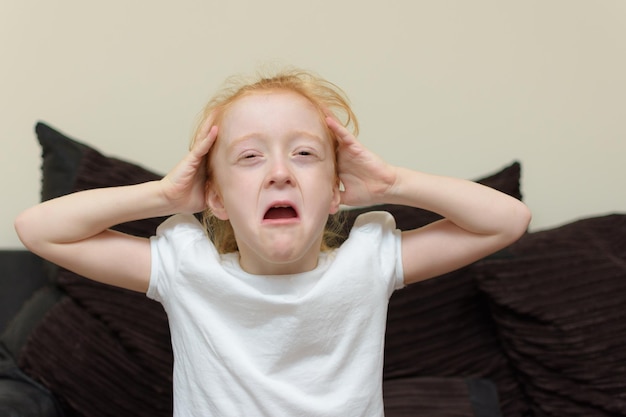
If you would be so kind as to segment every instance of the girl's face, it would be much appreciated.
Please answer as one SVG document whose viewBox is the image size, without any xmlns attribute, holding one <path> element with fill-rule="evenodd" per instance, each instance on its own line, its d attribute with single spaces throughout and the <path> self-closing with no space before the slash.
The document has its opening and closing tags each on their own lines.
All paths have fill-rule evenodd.
<svg viewBox="0 0 626 417">
<path fill-rule="evenodd" d="M 239 99 L 228 108 L 219 127 L 219 137 L 211 154 L 213 181 L 209 186 L 208 203 L 215 216 L 223 220 L 230 220 L 239 248 L 241 268 L 250 273 L 269 275 L 289 274 L 312 270 L 317 264 L 324 228 L 329 215 L 339 211 L 340 195 L 335 173 L 333 145 L 317 110 L 305 97 L 290 91 L 272 91 L 252 94 Z"/>
</svg>

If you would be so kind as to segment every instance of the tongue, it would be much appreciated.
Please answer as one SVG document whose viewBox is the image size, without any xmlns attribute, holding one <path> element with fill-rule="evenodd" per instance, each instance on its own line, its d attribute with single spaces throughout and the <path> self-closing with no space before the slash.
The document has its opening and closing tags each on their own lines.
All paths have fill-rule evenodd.
<svg viewBox="0 0 626 417">
<path fill-rule="evenodd" d="M 290 207 L 277 207 L 269 209 L 265 216 L 265 219 L 278 219 L 291 218 L 296 217 L 296 213 L 294 209 Z"/>
</svg>

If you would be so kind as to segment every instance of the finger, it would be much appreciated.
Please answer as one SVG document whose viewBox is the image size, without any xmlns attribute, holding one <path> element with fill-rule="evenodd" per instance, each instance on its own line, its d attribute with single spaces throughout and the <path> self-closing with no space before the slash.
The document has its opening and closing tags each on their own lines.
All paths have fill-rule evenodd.
<svg viewBox="0 0 626 417">
<path fill-rule="evenodd" d="M 209 113 L 204 119 L 199 126 L 196 131 L 192 141 L 191 141 L 189 149 L 192 150 L 201 142 L 207 137 L 213 125 L 214 121 L 213 113 Z"/>
<path fill-rule="evenodd" d="M 206 117 L 202 123 L 199 130 L 198 129 L 197 134 L 195 140 L 201 140 L 205 137 L 206 137 L 212 126 L 213 126 L 214 118 L 213 111 L 206 116 Z"/>
<path fill-rule="evenodd" d="M 207 154 L 217 138 L 218 128 L 217 126 L 211 126 L 210 130 L 206 134 L 201 140 L 197 141 L 192 149 L 192 153 L 197 157 L 202 157 Z"/>
<path fill-rule="evenodd" d="M 329 127 L 335 134 L 339 141 L 343 144 L 348 144 L 353 143 L 357 141 L 353 134 L 346 128 L 335 119 L 331 116 L 326 117 L 326 122 Z"/>
</svg>

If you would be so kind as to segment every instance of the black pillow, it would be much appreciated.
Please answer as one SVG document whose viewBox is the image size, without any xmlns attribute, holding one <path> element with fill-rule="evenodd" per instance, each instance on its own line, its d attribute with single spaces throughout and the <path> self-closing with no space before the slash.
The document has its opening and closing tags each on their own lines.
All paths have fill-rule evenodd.
<svg viewBox="0 0 626 417">
<path fill-rule="evenodd" d="M 509 248 L 507 256 L 487 260 L 479 266 L 479 288 L 488 296 L 505 352 L 514 366 L 532 405 L 534 415 L 585 416 L 609 416 L 626 415 L 626 228 L 626 213 L 583 219 L 557 228 L 528 234 Z"/>
</svg>

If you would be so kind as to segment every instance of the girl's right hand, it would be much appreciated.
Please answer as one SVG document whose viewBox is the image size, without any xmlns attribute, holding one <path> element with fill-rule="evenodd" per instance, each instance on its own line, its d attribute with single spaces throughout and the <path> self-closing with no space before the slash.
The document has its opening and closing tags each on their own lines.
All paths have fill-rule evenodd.
<svg viewBox="0 0 626 417">
<path fill-rule="evenodd" d="M 161 187 L 164 198 L 173 206 L 174 212 L 185 213 L 196 213 L 202 211 L 207 207 L 206 190 L 207 175 L 206 171 L 208 154 L 217 137 L 218 130 L 217 126 L 212 125 L 213 117 L 208 117 L 194 140 L 191 150 L 186 155 L 160 182 Z"/>
</svg>

